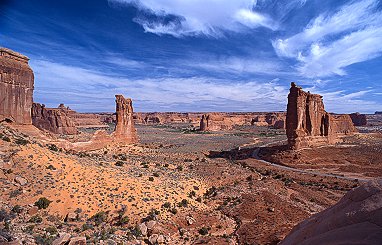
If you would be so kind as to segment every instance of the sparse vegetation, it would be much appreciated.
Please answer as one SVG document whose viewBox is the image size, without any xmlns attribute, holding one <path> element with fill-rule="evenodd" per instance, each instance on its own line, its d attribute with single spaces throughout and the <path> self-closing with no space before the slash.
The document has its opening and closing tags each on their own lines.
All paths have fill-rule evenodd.
<svg viewBox="0 0 382 245">
<path fill-rule="evenodd" d="M 115 166 L 122 167 L 125 163 L 122 161 L 117 161 L 115 164 Z"/>
<path fill-rule="evenodd" d="M 36 201 L 34 205 L 38 207 L 38 209 L 45 209 L 49 207 L 50 203 L 51 203 L 53 202 L 44 197 L 41 198 L 37 201 Z"/>
</svg>

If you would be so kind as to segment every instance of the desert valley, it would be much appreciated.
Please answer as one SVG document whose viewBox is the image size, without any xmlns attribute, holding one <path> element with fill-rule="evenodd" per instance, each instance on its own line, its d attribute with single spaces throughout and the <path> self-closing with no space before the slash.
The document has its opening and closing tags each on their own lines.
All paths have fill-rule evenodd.
<svg viewBox="0 0 382 245">
<path fill-rule="evenodd" d="M 322 96 L 308 93 L 292 82 L 288 97 L 287 112 L 218 113 L 133 113 L 133 101 L 116 94 L 116 113 L 79 113 L 63 104 L 53 109 L 33 101 L 34 76 L 27 57 L 3 47 L 0 51 L 1 90 L 0 125 L 1 172 L 0 207 L 0 244 L 282 244 L 378 244 L 382 238 L 382 183 L 380 178 L 382 174 L 382 114 L 332 114 L 325 111 Z"/>
<path fill-rule="evenodd" d="M 382 244 L 382 0 L 52 0 L 0 0 L 0 245 L 374 245 Z"/>
</svg>

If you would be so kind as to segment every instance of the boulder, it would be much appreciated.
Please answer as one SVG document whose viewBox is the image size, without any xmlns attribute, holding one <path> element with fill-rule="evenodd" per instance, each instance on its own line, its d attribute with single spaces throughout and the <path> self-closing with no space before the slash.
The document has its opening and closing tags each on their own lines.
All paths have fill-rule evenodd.
<svg viewBox="0 0 382 245">
<path fill-rule="evenodd" d="M 26 179 L 20 176 L 16 176 L 15 178 L 15 182 L 21 185 L 22 186 L 26 185 L 28 182 Z"/>
<path fill-rule="evenodd" d="M 61 236 L 60 237 L 56 239 L 52 242 L 52 245 L 63 245 L 67 243 L 70 239 L 71 235 L 67 233 L 63 233 L 59 235 Z"/>
<path fill-rule="evenodd" d="M 297 225 L 290 233 L 280 244 L 283 245 L 295 244 L 306 245 L 332 244 L 381 244 L 382 238 L 382 179 L 376 179 L 348 192 L 337 204 L 311 217 Z"/>
<path fill-rule="evenodd" d="M 139 229 L 142 235 L 145 236 L 147 235 L 147 231 L 148 231 L 147 227 L 145 223 L 141 223 L 139 226 Z"/>
<path fill-rule="evenodd" d="M 154 234 L 150 236 L 149 239 L 150 244 L 154 245 L 155 244 L 157 243 L 158 235 L 159 234 Z"/>
<path fill-rule="evenodd" d="M 86 245 L 86 237 L 75 237 L 71 238 L 68 244 L 69 245 Z"/>
</svg>

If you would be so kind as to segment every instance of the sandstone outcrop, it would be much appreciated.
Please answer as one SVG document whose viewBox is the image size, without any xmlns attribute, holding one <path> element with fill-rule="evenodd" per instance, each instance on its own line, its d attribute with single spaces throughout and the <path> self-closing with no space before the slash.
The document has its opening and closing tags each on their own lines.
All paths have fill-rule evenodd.
<svg viewBox="0 0 382 245">
<path fill-rule="evenodd" d="M 136 143 L 138 140 L 137 133 L 134 124 L 133 117 L 133 113 L 132 100 L 129 98 L 125 99 L 122 95 L 116 95 L 116 124 L 115 131 L 113 135 L 115 141 L 127 143 Z"/>
<path fill-rule="evenodd" d="M 47 130 L 56 134 L 73 135 L 79 133 L 74 123 L 68 115 L 67 112 L 67 108 L 61 106 L 62 104 L 57 108 L 46 108 L 45 106 L 38 103 L 33 103 L 32 108 L 32 121 L 33 125 L 40 129 Z"/>
<path fill-rule="evenodd" d="M 288 101 L 286 123 L 286 129 L 289 147 L 293 149 L 331 144 L 338 142 L 340 136 L 354 133 L 356 130 L 349 115 L 332 115 L 325 111 L 322 96 L 303 91 L 301 87 L 297 87 L 293 82 L 288 97 Z"/>
<path fill-rule="evenodd" d="M 0 48 L 0 121 L 9 120 L 17 124 L 24 124 L 29 125 L 32 123 L 31 116 L 31 109 L 33 101 L 34 77 L 33 72 L 28 63 L 29 58 L 25 56 L 5 48 Z"/>
<path fill-rule="evenodd" d="M 251 125 L 260 126 L 267 126 L 279 129 L 284 129 L 285 127 L 285 117 L 286 117 L 285 113 L 279 112 L 275 112 L 271 113 L 261 114 L 253 118 L 251 122 Z"/>
<path fill-rule="evenodd" d="M 280 244 L 284 245 L 295 244 L 307 245 L 332 244 L 381 244 L 382 238 L 382 179 L 378 179 L 367 183 L 349 192 L 335 205 L 317 214 L 297 225 L 290 233 Z"/>
<path fill-rule="evenodd" d="M 218 114 L 205 114 L 201 116 L 200 125 L 200 131 L 213 131 L 228 130 L 232 130 L 235 124 L 232 119 L 233 118 L 227 117 L 229 118 L 220 115 Z"/>
<path fill-rule="evenodd" d="M 350 114 L 351 120 L 352 120 L 354 125 L 357 126 L 365 126 L 367 123 L 367 118 L 365 114 L 361 114 L 357 112 L 358 113 L 354 113 Z"/>
</svg>

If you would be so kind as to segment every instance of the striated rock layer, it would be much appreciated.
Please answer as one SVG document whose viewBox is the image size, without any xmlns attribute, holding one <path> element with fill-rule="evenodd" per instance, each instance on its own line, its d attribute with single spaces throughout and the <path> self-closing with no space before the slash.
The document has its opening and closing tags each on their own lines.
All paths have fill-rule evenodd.
<svg viewBox="0 0 382 245">
<path fill-rule="evenodd" d="M 0 48 L 0 122 L 7 119 L 17 124 L 24 124 L 29 125 L 32 123 L 31 116 L 31 109 L 33 101 L 34 77 L 33 71 L 28 64 L 29 58 L 20 54 L 5 48 Z"/>
<path fill-rule="evenodd" d="M 304 245 L 337 244 L 381 244 L 382 238 L 382 179 L 378 179 L 367 183 L 349 192 L 335 205 L 317 214 L 297 225 L 290 233 L 280 244 L 282 245 L 297 244 Z"/>
<path fill-rule="evenodd" d="M 61 106 L 61 105 L 57 108 L 46 108 L 45 106 L 38 103 L 33 103 L 32 110 L 32 121 L 33 125 L 40 129 L 47 130 L 56 134 L 60 134 L 71 135 L 79 133 L 76 127 L 74 123 L 68 115 L 67 112 L 67 108 Z"/>
<path fill-rule="evenodd" d="M 322 96 L 303 91 L 301 87 L 297 87 L 293 82 L 288 97 L 288 101 L 286 123 L 286 129 L 288 140 L 288 145 L 293 149 L 331 144 L 338 142 L 340 136 L 351 134 L 357 131 L 354 126 L 349 115 L 332 115 L 325 111 Z"/>
<path fill-rule="evenodd" d="M 115 131 L 113 134 L 115 141 L 120 141 L 126 143 L 134 143 L 138 141 L 137 133 L 134 125 L 133 114 L 132 100 L 129 98 L 125 99 L 122 95 L 116 95 L 116 124 Z"/>
</svg>

